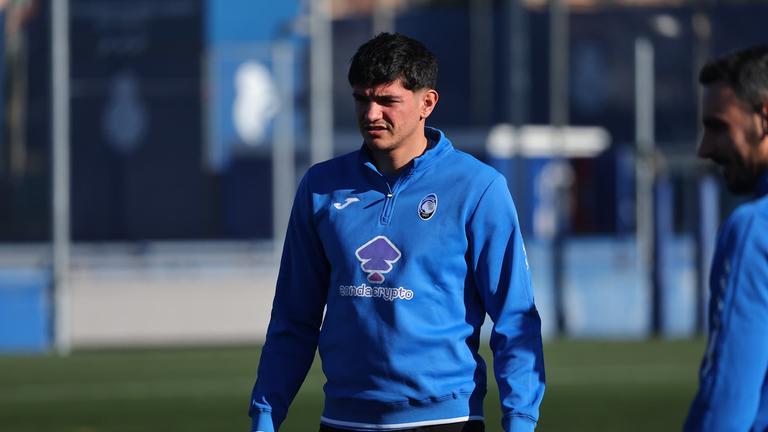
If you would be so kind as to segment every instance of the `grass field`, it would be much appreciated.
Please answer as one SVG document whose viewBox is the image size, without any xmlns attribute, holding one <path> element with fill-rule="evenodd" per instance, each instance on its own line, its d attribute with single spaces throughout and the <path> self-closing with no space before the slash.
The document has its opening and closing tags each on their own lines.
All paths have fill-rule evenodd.
<svg viewBox="0 0 768 432">
<path fill-rule="evenodd" d="M 249 424 L 247 414 L 248 398 L 259 354 L 259 348 L 240 348 L 144 350 L 77 352 L 67 359 L 50 356 L 26 357 L 0 357 L 0 432 L 45 431 L 93 432 L 143 431 L 247 431 Z M 538 431 L 679 431 L 696 386 L 696 369 L 704 347 L 702 341 L 592 342 L 559 341 L 546 344 L 545 351 L 548 380 Z M 316 361 L 281 430 L 288 432 L 316 431 L 322 404 L 321 386 L 324 380 Z M 487 431 L 499 431 L 498 397 L 493 387 L 486 401 Z"/>
</svg>

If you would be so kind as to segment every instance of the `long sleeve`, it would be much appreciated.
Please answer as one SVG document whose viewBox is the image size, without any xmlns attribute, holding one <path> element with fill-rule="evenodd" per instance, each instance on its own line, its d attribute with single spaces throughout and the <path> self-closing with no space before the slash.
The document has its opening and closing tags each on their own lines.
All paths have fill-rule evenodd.
<svg viewBox="0 0 768 432">
<path fill-rule="evenodd" d="M 711 275 L 710 328 L 708 345 L 700 372 L 700 387 L 689 413 L 685 426 L 685 431 L 715 431 L 722 432 L 751 430 L 759 410 L 762 389 L 765 383 L 768 366 L 768 263 L 768 219 L 747 211 L 748 207 L 736 212 L 726 223 L 721 233 Z"/>
<path fill-rule="evenodd" d="M 490 340 L 493 353 L 495 375 L 499 389 L 503 419 L 502 424 L 505 431 L 531 431 L 535 428 L 545 387 L 545 378 L 540 319 L 534 303 L 526 254 L 515 208 L 504 178 L 499 175 L 490 184 L 481 198 L 469 222 L 471 257 L 475 280 L 485 307 L 494 324 Z"/>
<path fill-rule="evenodd" d="M 329 276 L 329 265 L 312 220 L 312 196 L 308 189 L 308 173 L 300 184 L 294 203 L 287 231 L 269 326 L 258 369 L 256 382 L 253 389 L 249 413 L 252 418 L 252 432 L 275 432 L 285 418 L 289 406 L 304 380 L 314 358 L 326 299 Z"/>
</svg>

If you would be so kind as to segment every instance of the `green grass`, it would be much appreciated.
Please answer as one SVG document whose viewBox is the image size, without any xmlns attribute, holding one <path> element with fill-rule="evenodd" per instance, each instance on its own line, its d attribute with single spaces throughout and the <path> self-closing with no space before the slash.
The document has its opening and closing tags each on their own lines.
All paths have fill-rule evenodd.
<svg viewBox="0 0 768 432">
<path fill-rule="evenodd" d="M 249 423 L 246 414 L 249 394 L 259 355 L 259 348 L 236 348 L 144 350 L 78 352 L 67 358 L 52 356 L 24 357 L 0 357 L 0 430 L 7 432 L 48 431 L 90 432 L 155 431 L 247 431 Z M 696 386 L 696 372 L 703 345 L 702 341 L 596 342 L 557 341 L 545 345 L 548 382 L 538 431 L 679 431 Z M 285 432 L 316 431 L 321 408 L 323 377 L 316 361 L 281 430 Z M 496 387 L 491 387 L 486 402 L 486 420 L 489 432 L 499 430 L 499 413 Z"/>
</svg>

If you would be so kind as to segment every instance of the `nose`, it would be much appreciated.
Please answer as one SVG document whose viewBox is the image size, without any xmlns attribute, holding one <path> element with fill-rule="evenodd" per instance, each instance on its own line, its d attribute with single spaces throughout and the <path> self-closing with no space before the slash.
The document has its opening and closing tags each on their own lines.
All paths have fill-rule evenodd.
<svg viewBox="0 0 768 432">
<path fill-rule="evenodd" d="M 374 123 L 382 118 L 382 112 L 381 107 L 376 102 L 370 102 L 364 106 L 362 116 L 365 121 L 369 124 Z"/>
</svg>

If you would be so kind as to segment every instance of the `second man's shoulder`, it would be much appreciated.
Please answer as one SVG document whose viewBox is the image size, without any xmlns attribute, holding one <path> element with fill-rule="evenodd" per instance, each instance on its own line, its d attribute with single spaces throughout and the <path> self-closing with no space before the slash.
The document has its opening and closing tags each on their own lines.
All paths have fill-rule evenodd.
<svg viewBox="0 0 768 432">
<path fill-rule="evenodd" d="M 757 247 L 768 252 L 768 195 L 764 197 L 748 202 L 737 207 L 723 224 L 721 236 L 724 236 L 725 245 L 736 250 L 740 250 L 746 247 Z"/>
</svg>

